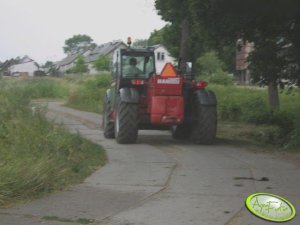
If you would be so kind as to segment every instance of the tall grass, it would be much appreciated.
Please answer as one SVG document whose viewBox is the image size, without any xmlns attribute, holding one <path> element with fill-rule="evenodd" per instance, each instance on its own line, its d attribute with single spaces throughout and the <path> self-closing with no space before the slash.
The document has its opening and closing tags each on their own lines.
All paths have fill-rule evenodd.
<svg viewBox="0 0 300 225">
<path fill-rule="evenodd" d="M 81 78 L 79 83 L 76 89 L 73 90 L 70 94 L 67 101 L 67 105 L 77 109 L 99 113 L 102 112 L 102 101 L 104 97 L 106 89 L 108 88 L 111 82 L 111 75 L 109 74 L 104 74 L 96 76 L 88 77 L 84 79 Z"/>
<path fill-rule="evenodd" d="M 2 89 L 18 91 L 18 93 L 23 95 L 29 99 L 36 98 L 63 98 L 67 96 L 68 96 L 69 92 L 68 87 L 62 83 L 59 79 L 44 77 L 39 78 L 25 79 L 1 80 L 2 84 Z"/>
<path fill-rule="evenodd" d="M 268 99 L 267 90 L 258 88 L 248 88 L 233 86 L 210 85 L 210 87 L 216 94 L 218 101 L 218 115 L 220 120 L 227 121 L 231 121 L 248 123 L 260 125 L 263 124 L 268 125 L 272 125 L 277 128 L 272 130 L 274 134 L 270 134 L 270 142 L 283 146 L 292 147 L 300 144 L 299 134 L 300 120 L 300 94 L 298 90 L 296 90 L 288 94 L 285 92 L 280 93 L 280 99 L 281 105 L 280 110 L 273 112 L 270 111 L 267 100 Z"/>
<path fill-rule="evenodd" d="M 71 183 L 80 182 L 89 174 L 105 162 L 105 155 L 103 149 L 99 146 L 82 139 L 77 135 L 68 133 L 63 127 L 54 124 L 47 121 L 43 114 L 39 114 L 33 115 L 28 104 L 32 97 L 38 98 L 43 97 L 57 98 L 66 94 L 66 89 L 54 81 L 36 79 L 28 81 L 7 81 L 1 80 L 0 87 L 0 176 L 0 206 L 8 205 L 15 201 L 24 200 L 56 190 L 60 189 Z M 44 88 L 48 88 L 46 92 Z"/>
</svg>

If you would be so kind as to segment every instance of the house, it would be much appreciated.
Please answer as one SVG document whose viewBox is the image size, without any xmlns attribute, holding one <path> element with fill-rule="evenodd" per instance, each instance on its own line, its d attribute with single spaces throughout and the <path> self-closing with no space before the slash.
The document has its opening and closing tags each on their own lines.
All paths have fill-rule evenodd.
<svg viewBox="0 0 300 225">
<path fill-rule="evenodd" d="M 107 56 L 112 59 L 112 56 L 115 49 L 120 48 L 125 48 L 128 46 L 121 41 L 114 41 L 104 44 L 100 45 L 95 48 L 91 50 L 82 50 L 82 51 L 78 53 L 70 54 L 60 61 L 59 61 L 54 64 L 54 68 L 60 73 L 58 74 L 63 74 L 75 66 L 77 58 L 81 55 L 83 57 L 86 65 L 88 66 L 89 74 L 97 74 L 98 72 L 94 69 L 93 64 L 99 57 L 103 55 Z"/>
<path fill-rule="evenodd" d="M 7 60 L 1 64 L 0 69 L 0 75 L 7 76 L 11 75 L 10 74 L 10 70 L 9 72 L 10 65 L 11 66 L 15 64 L 17 64 L 17 60 L 12 58 L 13 59 Z"/>
<path fill-rule="evenodd" d="M 4 62 L 1 66 L 1 73 L 2 75 L 11 76 L 21 76 L 19 75 L 28 76 L 33 76 L 35 71 L 39 70 L 39 67 L 37 63 L 29 57 L 25 55 L 23 58 L 17 57 L 18 58 L 8 60 Z"/>
<path fill-rule="evenodd" d="M 89 70 L 89 74 L 96 74 L 98 73 L 93 66 L 93 63 L 101 56 L 107 56 L 111 59 L 112 59 L 114 51 L 117 49 L 127 48 L 127 46 L 124 42 L 120 41 L 111 41 L 113 42 L 106 43 L 98 46 L 93 50 L 89 52 L 85 56 L 85 62 L 87 65 Z"/>
<path fill-rule="evenodd" d="M 76 60 L 79 56 L 83 56 L 86 65 L 88 66 L 89 74 L 97 74 L 97 72 L 93 65 L 96 60 L 101 56 L 107 56 L 111 59 L 113 58 L 113 54 L 116 49 L 123 49 L 128 47 L 124 42 L 120 41 L 113 41 L 98 46 L 92 50 L 88 50 L 73 54 L 69 55 L 60 61 L 55 63 L 54 67 L 58 70 L 60 74 L 64 74 L 67 71 L 75 66 Z M 159 75 L 160 73 L 166 63 L 170 63 L 174 64 L 175 60 L 164 46 L 160 44 L 153 46 L 154 50 L 156 65 L 156 70 Z"/>
<path fill-rule="evenodd" d="M 54 63 L 54 67 L 58 72 L 59 74 L 63 74 L 67 72 L 69 70 L 75 66 L 76 62 L 76 61 L 79 56 L 84 54 L 84 51 L 83 51 L 79 53 L 75 53 L 68 55 L 60 61 Z"/>
<path fill-rule="evenodd" d="M 155 59 L 156 66 L 156 70 L 157 74 L 160 74 L 162 70 L 166 63 L 170 63 L 174 64 L 175 62 L 175 58 L 172 57 L 169 52 L 162 44 L 158 44 L 158 45 L 151 46 L 154 47 Z"/>
<path fill-rule="evenodd" d="M 250 84 L 251 82 L 251 78 L 249 68 L 248 70 L 249 65 L 248 61 L 248 57 L 251 51 L 253 51 L 254 47 L 254 44 L 252 43 L 242 41 L 244 40 L 239 39 L 237 42 L 236 59 L 236 69 L 235 78 L 238 84 Z"/>
</svg>

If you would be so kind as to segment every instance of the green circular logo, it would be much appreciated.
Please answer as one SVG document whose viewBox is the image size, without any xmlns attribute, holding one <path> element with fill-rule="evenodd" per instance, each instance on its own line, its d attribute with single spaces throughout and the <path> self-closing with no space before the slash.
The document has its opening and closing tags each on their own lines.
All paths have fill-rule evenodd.
<svg viewBox="0 0 300 225">
<path fill-rule="evenodd" d="M 281 197 L 272 194 L 266 193 L 257 193 L 249 196 L 246 200 L 246 206 L 250 212 L 257 216 L 258 217 L 269 221 L 278 222 L 285 222 L 290 220 L 294 218 L 296 214 L 296 212 L 294 206 L 287 200 Z"/>
</svg>

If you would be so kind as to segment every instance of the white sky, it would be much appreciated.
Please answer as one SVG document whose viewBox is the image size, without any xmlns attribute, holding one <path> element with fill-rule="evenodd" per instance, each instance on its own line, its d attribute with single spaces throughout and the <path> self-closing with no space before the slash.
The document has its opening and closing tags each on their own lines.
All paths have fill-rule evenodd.
<svg viewBox="0 0 300 225">
<path fill-rule="evenodd" d="M 20 56 L 27 55 L 39 63 L 45 63 L 46 60 L 57 61 L 63 58 L 64 54 L 62 49 L 65 40 L 76 34 L 85 34 L 90 36 L 96 44 L 100 44 L 120 39 L 126 42 L 128 35 L 135 39 L 147 39 L 153 30 L 162 28 L 165 24 L 157 14 L 154 5 L 154 0 L 68 0 L 0 0 L 0 61 Z"/>
</svg>

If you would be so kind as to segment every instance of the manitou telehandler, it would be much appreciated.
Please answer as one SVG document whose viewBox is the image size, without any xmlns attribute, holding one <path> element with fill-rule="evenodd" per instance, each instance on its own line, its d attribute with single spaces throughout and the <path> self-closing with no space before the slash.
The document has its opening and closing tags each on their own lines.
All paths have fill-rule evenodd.
<svg viewBox="0 0 300 225">
<path fill-rule="evenodd" d="M 207 83 L 203 81 L 195 82 L 192 76 L 187 76 L 178 72 L 171 63 L 166 63 L 160 75 L 156 74 L 154 49 L 150 47 L 148 48 L 132 48 L 130 46 L 125 49 L 118 49 L 114 52 L 113 61 L 113 79 L 110 89 L 107 90 L 104 101 L 103 124 L 104 136 L 107 138 L 116 138 L 117 143 L 124 144 L 135 143 L 137 139 L 139 129 L 168 129 L 172 131 L 172 136 L 176 139 L 188 139 L 196 143 L 203 144 L 210 144 L 214 142 L 216 136 L 217 124 L 217 112 L 216 108 L 217 104 L 216 98 L 213 92 L 205 89 Z"/>
</svg>

